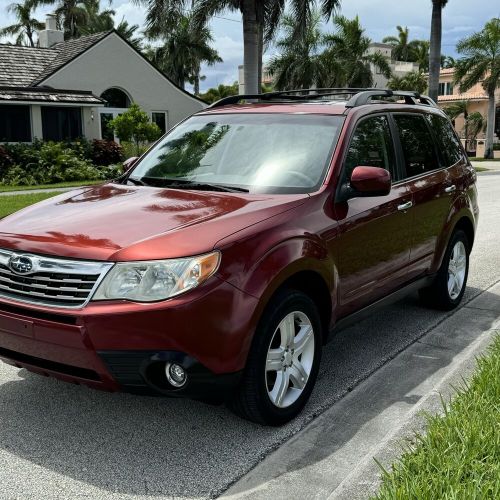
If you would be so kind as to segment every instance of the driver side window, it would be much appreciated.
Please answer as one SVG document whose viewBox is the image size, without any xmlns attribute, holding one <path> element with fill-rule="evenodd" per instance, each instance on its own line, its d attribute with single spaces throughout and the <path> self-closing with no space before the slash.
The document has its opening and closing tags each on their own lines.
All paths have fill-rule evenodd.
<svg viewBox="0 0 500 500">
<path fill-rule="evenodd" d="M 374 116 L 362 120 L 357 126 L 351 140 L 345 162 L 345 179 L 350 179 L 353 169 L 358 166 L 370 166 L 383 168 L 389 171 L 393 180 L 397 178 L 394 148 L 391 136 L 388 120 L 386 116 Z"/>
</svg>

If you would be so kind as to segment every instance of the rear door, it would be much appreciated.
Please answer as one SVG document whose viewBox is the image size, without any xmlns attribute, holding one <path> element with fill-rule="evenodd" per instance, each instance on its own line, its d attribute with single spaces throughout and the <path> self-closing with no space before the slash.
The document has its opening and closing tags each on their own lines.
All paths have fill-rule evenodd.
<svg viewBox="0 0 500 500">
<path fill-rule="evenodd" d="M 362 118 L 357 124 L 351 137 L 343 167 L 341 182 L 345 183 L 349 181 L 353 169 L 357 166 L 371 166 L 383 168 L 390 172 L 393 184 L 390 194 L 386 196 L 352 198 L 335 204 L 335 212 L 340 232 L 339 237 L 331 241 L 332 250 L 337 256 L 339 287 L 339 316 L 344 316 L 372 302 L 397 288 L 406 281 L 407 269 L 410 254 L 411 232 L 411 215 L 408 210 L 411 203 L 411 194 L 405 184 L 401 180 L 396 158 L 396 152 L 388 116 L 383 113 Z"/>
<path fill-rule="evenodd" d="M 454 192 L 449 172 L 444 165 L 437 147 L 436 141 L 427 117 L 420 113 L 393 113 L 392 116 L 396 126 L 397 135 L 402 151 L 405 183 L 412 194 L 413 207 L 411 209 L 413 232 L 409 267 L 408 274 L 409 279 L 415 278 L 430 270 L 439 236 L 442 232 L 451 209 Z"/>
</svg>

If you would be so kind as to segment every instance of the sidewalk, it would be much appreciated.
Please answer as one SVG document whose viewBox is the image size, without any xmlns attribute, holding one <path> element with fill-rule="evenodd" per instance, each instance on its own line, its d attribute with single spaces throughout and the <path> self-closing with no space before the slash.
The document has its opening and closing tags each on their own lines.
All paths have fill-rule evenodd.
<svg viewBox="0 0 500 500">
<path fill-rule="evenodd" d="M 479 161 L 481 162 L 470 161 L 474 168 L 475 167 L 479 167 L 494 171 L 500 171 L 500 161 Z"/>
<path fill-rule="evenodd" d="M 378 490 L 380 471 L 373 458 L 374 456 L 387 468 L 400 454 L 405 438 L 412 436 L 414 431 L 423 431 L 422 410 L 437 412 L 441 410 L 440 393 L 447 397 L 453 393 L 451 386 L 456 385 L 474 369 L 475 357 L 486 349 L 495 328 L 500 328 L 500 283 L 497 283 L 447 318 L 384 366 L 290 440 L 266 458 L 252 471 L 241 479 L 226 492 L 223 498 L 268 499 L 308 498 L 313 499 L 366 499 Z"/>
</svg>

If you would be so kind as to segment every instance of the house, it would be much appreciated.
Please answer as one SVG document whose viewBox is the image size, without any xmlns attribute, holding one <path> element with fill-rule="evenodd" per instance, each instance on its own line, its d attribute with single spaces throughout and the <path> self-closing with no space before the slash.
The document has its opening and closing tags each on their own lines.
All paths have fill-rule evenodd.
<svg viewBox="0 0 500 500">
<path fill-rule="evenodd" d="M 367 54 L 372 54 L 381 53 L 387 61 L 390 67 L 392 76 L 400 78 L 411 72 L 419 71 L 419 63 L 394 60 L 392 56 L 393 50 L 393 45 L 383 43 L 373 42 L 368 46 Z M 370 68 L 373 79 L 373 87 L 380 88 L 386 88 L 389 80 L 387 79 L 373 63 L 370 63 Z"/>
<path fill-rule="evenodd" d="M 45 29 L 39 33 L 39 48 L 10 45 L 0 45 L 0 142 L 32 142 L 35 138 L 46 140 L 71 140 L 83 136 L 89 139 L 113 138 L 113 134 L 106 125 L 108 121 L 124 111 L 133 103 L 137 103 L 164 132 L 184 118 L 205 107 L 205 103 L 174 84 L 139 52 L 115 31 L 105 32 L 65 41 L 62 31 L 57 30 L 55 17 L 49 14 Z"/>
<path fill-rule="evenodd" d="M 272 86 L 274 82 L 273 76 L 269 72 L 268 66 L 264 65 L 262 69 L 262 78 L 261 85 L 268 86 Z M 244 66 L 239 64 L 238 69 L 238 84 L 239 94 L 245 94 L 244 71 Z"/>
<path fill-rule="evenodd" d="M 479 112 L 486 120 L 488 111 L 488 96 L 482 85 L 481 81 L 466 92 L 462 94 L 459 90 L 459 86 L 453 84 L 454 76 L 454 68 L 443 68 L 440 72 L 439 81 L 438 100 L 438 104 L 441 108 L 445 108 L 453 103 L 460 101 L 467 101 L 468 105 L 467 109 L 469 114 L 475 112 Z M 496 96 L 497 108 L 496 106 L 495 133 L 496 137 L 500 139 L 500 88 Z M 456 131 L 463 137 L 464 125 L 464 117 L 461 115 L 455 119 L 454 123 Z M 477 150 L 478 157 L 484 151 L 484 131 L 478 135 L 480 144 Z"/>
</svg>

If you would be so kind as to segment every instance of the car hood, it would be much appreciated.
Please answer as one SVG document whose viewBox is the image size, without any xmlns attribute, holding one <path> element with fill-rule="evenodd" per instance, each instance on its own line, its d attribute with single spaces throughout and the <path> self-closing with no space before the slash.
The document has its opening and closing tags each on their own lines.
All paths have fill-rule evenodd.
<svg viewBox="0 0 500 500">
<path fill-rule="evenodd" d="M 132 187 L 112 183 L 64 193 L 31 206 L 0 220 L 0 247 L 19 251 L 86 259 L 109 260 L 144 260 L 176 257 L 200 254 L 212 250 L 217 242 L 233 233 L 302 204 L 308 198 L 308 194 L 288 195 L 260 195 L 241 193 L 227 193 L 142 187 Z"/>
</svg>

